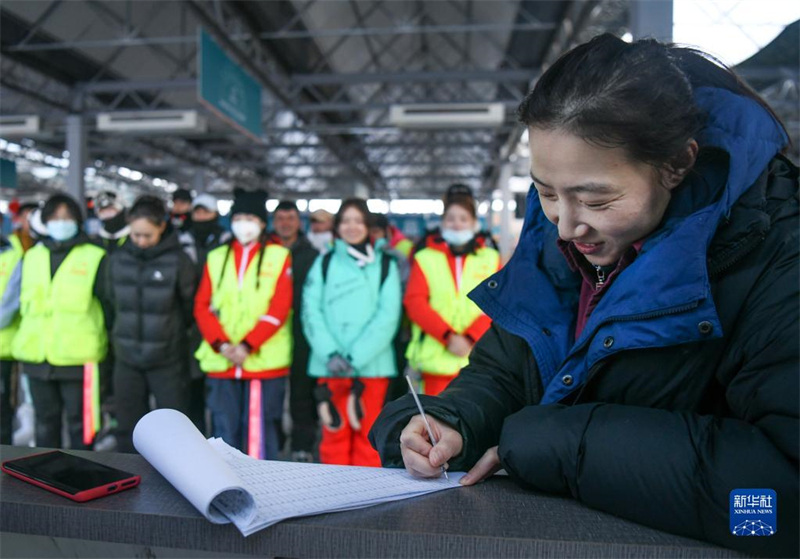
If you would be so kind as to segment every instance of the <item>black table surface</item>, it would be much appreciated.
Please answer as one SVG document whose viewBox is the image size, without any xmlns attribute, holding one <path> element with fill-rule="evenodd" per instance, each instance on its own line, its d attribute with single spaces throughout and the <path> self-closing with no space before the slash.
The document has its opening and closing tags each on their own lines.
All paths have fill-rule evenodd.
<svg viewBox="0 0 800 559">
<path fill-rule="evenodd" d="M 497 476 L 475 487 L 455 489 L 357 510 L 287 520 L 245 538 L 231 525 L 214 525 L 208 521 L 139 455 L 115 453 L 74 452 L 99 462 L 142 476 L 140 487 L 85 503 L 74 502 L 4 474 L 0 476 L 0 531 L 90 540 L 208 551 L 283 557 L 703 557 L 742 557 L 738 553 L 701 542 L 664 533 L 588 508 L 572 500 L 522 490 L 506 478 Z M 45 450 L 0 445 L 0 459 L 7 460 Z"/>
</svg>

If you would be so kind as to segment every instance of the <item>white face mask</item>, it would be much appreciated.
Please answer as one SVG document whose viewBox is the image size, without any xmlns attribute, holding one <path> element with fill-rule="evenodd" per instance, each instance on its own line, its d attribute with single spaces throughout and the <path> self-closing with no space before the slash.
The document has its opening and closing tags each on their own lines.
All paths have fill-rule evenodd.
<svg viewBox="0 0 800 559">
<path fill-rule="evenodd" d="M 46 225 L 48 235 L 56 241 L 62 242 L 75 236 L 78 232 L 78 226 L 76 221 L 72 220 L 49 220 Z"/>
<path fill-rule="evenodd" d="M 448 245 L 457 247 L 465 245 L 473 239 L 474 235 L 474 231 L 470 230 L 460 230 L 460 231 L 449 229 L 442 229 L 441 232 L 442 237 Z"/>
<path fill-rule="evenodd" d="M 329 247 L 333 240 L 333 233 L 329 231 L 314 233 L 316 232 L 308 231 L 307 237 L 309 241 L 317 250 L 321 252 L 325 250 Z"/>
<path fill-rule="evenodd" d="M 241 244 L 246 245 L 255 240 L 261 234 L 261 228 L 259 224 L 255 222 L 247 220 L 240 220 L 232 223 L 232 231 L 234 236 Z"/>
</svg>

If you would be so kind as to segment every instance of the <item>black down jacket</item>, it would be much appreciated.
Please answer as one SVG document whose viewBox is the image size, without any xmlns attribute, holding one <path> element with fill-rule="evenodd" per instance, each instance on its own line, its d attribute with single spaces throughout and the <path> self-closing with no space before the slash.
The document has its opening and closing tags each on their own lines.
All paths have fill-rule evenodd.
<svg viewBox="0 0 800 559">
<path fill-rule="evenodd" d="M 110 291 L 113 299 L 115 318 L 112 334 L 115 358 L 135 367 L 161 367 L 185 360 L 188 352 L 187 332 L 192 320 L 193 300 L 196 282 L 195 268 L 191 259 L 183 252 L 176 233 L 169 228 L 158 245 L 144 249 L 139 248 L 129 239 L 110 257 L 109 276 Z"/>
<path fill-rule="evenodd" d="M 589 353 L 583 379 L 556 374 L 549 383 L 542 381 L 551 351 L 545 343 L 561 332 L 567 343 L 575 322 L 563 324 L 549 315 L 535 327 L 516 318 L 512 309 L 489 313 L 496 323 L 474 347 L 469 364 L 439 397 L 421 396 L 426 412 L 454 426 L 464 438 L 464 451 L 449 463 L 452 470 L 468 470 L 488 448 L 497 445 L 501 463 L 518 484 L 537 490 L 568 495 L 588 505 L 662 530 L 761 555 L 798 557 L 798 549 L 799 356 L 798 169 L 779 156 L 737 200 L 715 229 L 706 257 L 710 292 L 718 319 L 682 320 L 698 310 L 698 304 L 676 307 L 663 314 L 589 322 L 585 336 Z M 733 489 L 770 488 L 778 493 L 776 534 L 769 537 L 736 537 L 730 532 L 729 495 Z M 409 395 L 387 404 L 369 435 L 385 466 L 402 467 L 399 433 L 417 411 Z M 505 275 L 501 272 L 486 284 L 502 298 L 503 282 L 517 280 L 532 268 L 518 248 L 514 256 L 526 264 Z M 516 284 L 518 306 L 538 304 L 539 290 Z M 707 183 L 725 184 L 726 175 L 712 157 L 698 167 L 712 170 Z M 683 328 L 694 340 L 661 345 L 647 342 L 655 336 L 679 336 L 675 329 Z M 555 269 L 564 257 L 552 251 L 538 259 L 539 265 Z M 647 274 L 642 256 L 621 275 Z M 640 282 L 636 284 L 650 301 L 664 293 Z M 567 396 L 547 400 L 548 392 L 569 385 Z M 567 292 L 570 278 L 558 282 Z M 542 246 L 555 248 L 550 238 Z M 658 330 L 664 322 L 672 329 Z M 619 310 L 624 301 L 608 310 Z"/>
</svg>

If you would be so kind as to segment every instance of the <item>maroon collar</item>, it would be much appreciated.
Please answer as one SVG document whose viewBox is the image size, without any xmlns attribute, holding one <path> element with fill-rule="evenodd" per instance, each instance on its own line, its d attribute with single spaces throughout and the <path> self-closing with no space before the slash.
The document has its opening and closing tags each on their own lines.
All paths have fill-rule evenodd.
<svg viewBox="0 0 800 559">
<path fill-rule="evenodd" d="M 562 241 L 559 237 L 556 241 L 558 247 L 564 256 L 571 270 L 580 272 L 585 281 L 591 285 L 594 286 L 597 281 L 597 271 L 595 267 L 586 260 L 585 256 L 578 251 L 573 242 Z M 636 259 L 646 239 L 640 239 L 632 244 L 625 252 L 618 262 L 615 268 L 611 272 L 606 275 L 605 284 L 606 286 Z"/>
</svg>

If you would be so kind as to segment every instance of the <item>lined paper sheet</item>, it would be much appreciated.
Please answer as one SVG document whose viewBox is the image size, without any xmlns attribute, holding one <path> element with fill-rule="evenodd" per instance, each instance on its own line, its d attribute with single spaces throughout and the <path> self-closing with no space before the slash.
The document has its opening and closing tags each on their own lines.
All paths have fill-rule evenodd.
<svg viewBox="0 0 800 559">
<path fill-rule="evenodd" d="M 220 439 L 205 440 L 186 416 L 174 410 L 164 409 L 150 412 L 137 424 L 134 434 L 134 443 L 138 451 L 207 518 L 213 522 L 231 521 L 246 536 L 288 518 L 356 509 L 458 487 L 464 473 L 448 472 L 450 479 L 423 480 L 411 477 L 405 470 L 256 460 L 231 447 Z"/>
<path fill-rule="evenodd" d="M 219 439 L 210 439 L 210 444 L 228 464 L 254 499 L 257 516 L 250 522 L 235 523 L 242 533 L 248 535 L 287 518 L 354 509 L 422 495 L 433 492 L 460 486 L 458 482 L 465 473 L 449 473 L 450 479 L 420 480 L 409 475 L 405 470 L 348 466 L 341 466 L 256 460 L 231 447 Z"/>
</svg>

